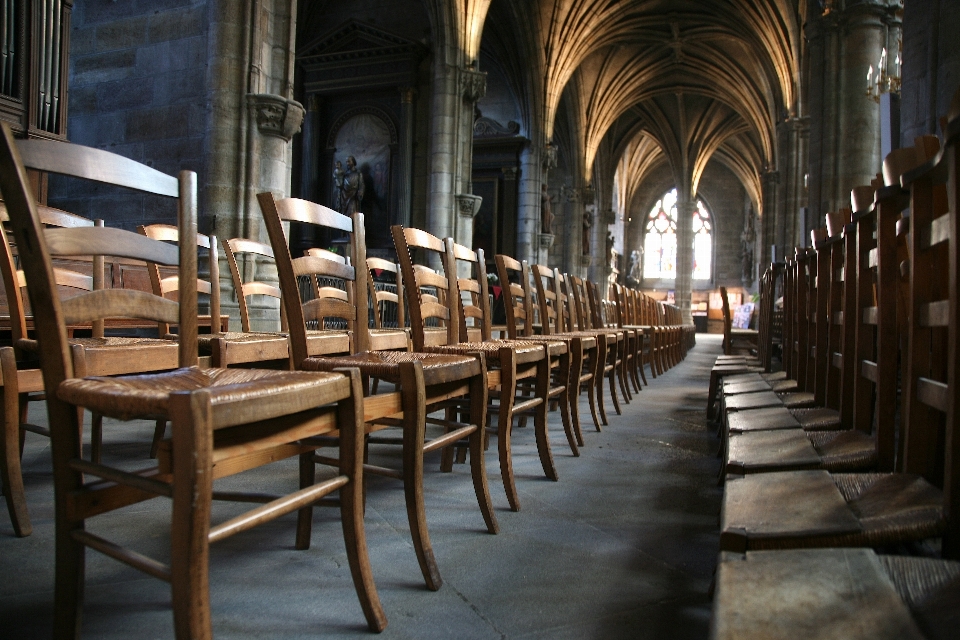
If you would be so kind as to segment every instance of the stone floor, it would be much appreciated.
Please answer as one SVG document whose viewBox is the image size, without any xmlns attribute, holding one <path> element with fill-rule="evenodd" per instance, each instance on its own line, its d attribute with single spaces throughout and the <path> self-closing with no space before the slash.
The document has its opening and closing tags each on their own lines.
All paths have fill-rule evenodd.
<svg viewBox="0 0 960 640">
<path fill-rule="evenodd" d="M 380 638 L 533 639 L 706 638 L 711 607 L 708 592 L 718 551 L 717 515 L 722 494 L 716 485 L 716 437 L 703 424 L 710 365 L 720 351 L 719 336 L 698 335 L 698 344 L 683 363 L 651 382 L 617 417 L 609 405 L 610 425 L 595 433 L 584 401 L 586 445 L 578 459 L 569 454 L 556 414 L 551 414 L 551 435 L 560 481 L 543 478 L 531 427 L 515 430 L 515 464 L 522 511 L 508 511 L 493 446 L 488 457 L 491 490 L 501 529 L 498 535 L 486 534 L 465 464 L 450 474 L 436 472 L 438 457 L 432 455 L 425 480 L 427 511 L 433 545 L 445 583 L 437 593 L 425 589 L 409 537 L 402 490 L 396 480 L 370 478 L 366 516 L 367 539 L 376 583 L 390 624 Z M 317 510 L 311 550 L 293 550 L 294 516 L 288 516 L 212 546 L 210 578 L 214 634 L 220 638 L 369 637 L 350 579 L 336 511 Z M 0 638 L 49 638 L 51 626 L 53 571 L 52 488 L 48 440 L 28 433 L 24 462 L 26 489 L 35 532 L 29 538 L 15 539 L 4 508 L 0 517 Z M 170 638 L 173 633 L 168 585 L 89 551 L 82 636 L 90 638 Z M 97 518 L 88 529 L 162 559 L 167 541 L 168 502 L 158 499 Z M 152 424 L 105 428 L 107 455 L 146 458 Z M 296 462 L 289 461 L 230 480 L 232 486 L 262 489 L 293 486 L 296 476 Z M 216 504 L 215 522 L 237 511 L 234 505 Z M 45 411 L 39 406 L 32 409 L 34 421 Z"/>
</svg>

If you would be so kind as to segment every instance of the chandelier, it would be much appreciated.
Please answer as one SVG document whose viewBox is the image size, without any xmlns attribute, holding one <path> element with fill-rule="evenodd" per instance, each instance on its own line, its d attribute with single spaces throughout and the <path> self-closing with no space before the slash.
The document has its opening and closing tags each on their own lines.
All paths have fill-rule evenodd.
<svg viewBox="0 0 960 640">
<path fill-rule="evenodd" d="M 901 85 L 901 56 L 902 42 L 898 42 L 898 50 L 893 61 L 892 70 L 888 73 L 888 56 L 886 46 L 881 51 L 880 58 L 876 67 L 870 65 L 866 75 L 867 85 L 865 95 L 879 104 L 881 94 L 888 93 L 900 94 Z"/>
</svg>

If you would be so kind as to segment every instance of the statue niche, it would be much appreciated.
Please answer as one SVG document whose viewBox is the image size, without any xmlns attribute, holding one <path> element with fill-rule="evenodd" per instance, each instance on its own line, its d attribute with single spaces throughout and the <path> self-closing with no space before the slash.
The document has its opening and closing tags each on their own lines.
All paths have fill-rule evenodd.
<svg viewBox="0 0 960 640">
<path fill-rule="evenodd" d="M 365 111 L 342 120 L 332 137 L 334 142 L 334 164 L 329 191 L 334 208 L 347 215 L 359 210 L 364 214 L 368 247 L 375 249 L 392 248 L 389 229 L 393 221 L 390 216 L 391 206 L 391 155 L 392 127 L 384 120 L 387 116 Z"/>
</svg>

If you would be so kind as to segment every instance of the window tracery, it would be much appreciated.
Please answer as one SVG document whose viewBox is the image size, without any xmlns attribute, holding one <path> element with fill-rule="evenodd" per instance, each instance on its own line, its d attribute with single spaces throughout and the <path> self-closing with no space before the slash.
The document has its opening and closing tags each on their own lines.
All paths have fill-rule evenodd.
<svg viewBox="0 0 960 640">
<path fill-rule="evenodd" d="M 677 191 L 675 187 L 666 193 L 651 209 L 645 228 L 644 245 L 644 277 L 648 279 L 676 279 L 677 239 Z M 709 212 L 703 202 L 698 199 L 692 215 L 693 247 L 693 272 L 692 276 L 694 280 L 710 280 L 712 271 L 712 220 Z"/>
</svg>

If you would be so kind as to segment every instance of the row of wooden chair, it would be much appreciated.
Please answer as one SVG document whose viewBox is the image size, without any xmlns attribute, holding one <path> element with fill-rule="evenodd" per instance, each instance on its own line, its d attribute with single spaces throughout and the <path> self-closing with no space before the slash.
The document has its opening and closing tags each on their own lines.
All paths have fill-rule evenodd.
<svg viewBox="0 0 960 640">
<path fill-rule="evenodd" d="M 531 411 L 544 475 L 558 479 L 546 427 L 551 403 L 560 409 L 566 439 L 574 455 L 583 444 L 578 407 L 582 387 L 589 390 L 595 426 L 606 420 L 601 387 L 605 376 L 619 413 L 615 379 L 626 402 L 629 397 L 627 364 L 660 373 L 683 356 L 676 310 L 659 304 L 656 321 L 633 330 L 627 310 L 606 317 L 595 285 L 538 266 L 532 282 L 526 264 L 495 256 L 508 305 L 507 339 L 493 340 L 484 255 L 418 230 L 393 228 L 400 268 L 366 259 L 363 214 L 346 216 L 307 201 L 258 195 L 271 245 L 231 239 L 222 246 L 241 301 L 242 332 L 218 331 L 217 241 L 196 231 L 196 176 L 188 171 L 175 178 L 107 152 L 48 141 L 15 141 L 4 126 L 0 163 L 0 184 L 13 237 L 2 229 L 4 246 L 14 245 L 23 275 L 16 270 L 12 251 L 0 267 L 9 297 L 29 294 L 37 339 L 31 339 L 24 326 L 13 348 L 0 349 L 5 403 L 3 486 L 17 535 L 30 533 L 19 468 L 26 400 L 42 392 L 47 400 L 53 456 L 56 514 L 55 628 L 57 636 L 77 636 L 82 608 L 85 548 L 89 547 L 170 583 L 177 637 L 210 637 L 208 544 L 297 510 L 296 546 L 310 546 L 313 506 L 337 491 L 351 572 L 368 627 L 378 631 L 387 626 L 367 556 L 363 522 L 363 473 L 374 473 L 402 479 L 414 547 L 428 588 L 443 584 L 430 544 L 423 498 L 424 454 L 443 448 L 442 469 L 451 470 L 454 446 L 468 447 L 477 502 L 489 533 L 498 532 L 483 462 L 489 399 L 499 416 L 496 429 L 504 487 L 512 510 L 519 509 L 510 445 L 515 414 Z M 176 208 L 177 227 L 143 227 L 138 234 L 81 223 L 61 224 L 31 198 L 28 168 L 159 195 Z M 159 495 L 171 498 L 170 561 L 165 564 L 86 531 L 86 520 Z M 156 420 L 155 465 L 131 471 L 131 461 L 104 464 L 98 449 L 103 416 L 122 422 L 134 419 Z M 105 256 L 148 263 L 155 293 L 103 286 L 96 276 L 67 278 L 55 265 L 83 256 Z M 298 489 L 285 496 L 214 491 L 214 480 L 293 456 L 299 457 Z M 316 226 L 347 236 L 345 256 L 317 248 L 293 259 L 284 230 L 285 223 Z M 251 332 L 249 295 L 280 297 L 281 332 Z M 118 316 L 158 323 L 159 338 L 116 338 L 103 335 L 103 324 Z M 402 445 L 402 470 L 365 463 L 365 446 L 380 443 Z M 216 525 L 210 521 L 212 500 L 260 503 L 254 509 Z M 244 252 L 275 262 L 280 287 L 241 277 L 253 272 Z M 395 273 L 405 293 L 380 296 L 366 267 Z M 88 460 L 82 449 L 83 407 L 94 413 L 94 447 Z M 208 294 L 212 334 L 198 335 L 198 291 Z M 378 319 L 382 302 L 404 303 L 397 327 L 385 327 Z M 93 326 L 92 339 L 68 338 L 68 327 Z M 198 254 L 208 259 L 209 281 L 198 280 Z M 335 466 L 336 473 L 317 483 L 315 465 Z M 441 273 L 413 260 L 433 255 Z M 370 380 L 382 381 L 389 390 L 378 394 Z M 373 329 L 368 324 L 369 303 L 375 306 Z M 63 285 L 72 287 L 72 297 L 61 297 Z M 427 426 L 440 432 L 428 439 Z"/>
<path fill-rule="evenodd" d="M 827 229 L 814 232 L 812 249 L 801 249 L 781 267 L 770 267 L 769 281 L 781 278 L 783 290 L 783 372 L 773 373 L 769 361 L 721 357 L 714 368 L 716 410 L 722 441 L 724 493 L 720 527 L 720 553 L 711 637 L 953 638 L 956 633 L 956 604 L 960 591 L 960 395 L 957 390 L 960 259 L 957 199 L 960 173 L 960 91 L 941 143 L 935 136 L 919 138 L 915 146 L 895 151 L 885 160 L 883 178 L 851 192 L 852 209 L 828 216 Z M 770 304 L 777 288 L 766 283 L 760 305 Z"/>
</svg>

